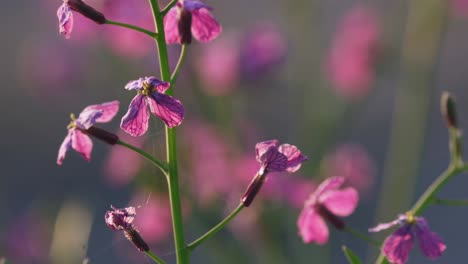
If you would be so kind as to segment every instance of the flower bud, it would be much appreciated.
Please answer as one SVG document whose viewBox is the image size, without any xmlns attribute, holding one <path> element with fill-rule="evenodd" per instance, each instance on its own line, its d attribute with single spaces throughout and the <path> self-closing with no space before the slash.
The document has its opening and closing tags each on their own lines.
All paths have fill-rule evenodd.
<svg viewBox="0 0 468 264">
<path fill-rule="evenodd" d="M 112 145 L 114 145 L 118 142 L 119 138 L 118 136 L 112 133 L 100 128 L 93 126 L 92 126 L 86 130 L 86 133 L 109 144 Z"/>
<path fill-rule="evenodd" d="M 242 204 L 246 207 L 247 207 L 251 204 L 253 200 L 260 190 L 265 180 L 266 176 L 266 174 L 257 174 L 251 182 L 247 188 L 241 199 Z"/>
<path fill-rule="evenodd" d="M 454 99 L 450 93 L 446 91 L 442 93 L 441 100 L 441 112 L 446 121 L 447 126 L 453 128 L 457 128 L 458 126 L 456 112 L 456 108 Z"/>
<path fill-rule="evenodd" d="M 72 10 L 77 12 L 99 24 L 103 24 L 106 22 L 106 18 L 103 14 L 92 7 L 88 5 L 81 0 L 64 0 L 64 2 L 68 3 L 68 4 Z"/>
</svg>

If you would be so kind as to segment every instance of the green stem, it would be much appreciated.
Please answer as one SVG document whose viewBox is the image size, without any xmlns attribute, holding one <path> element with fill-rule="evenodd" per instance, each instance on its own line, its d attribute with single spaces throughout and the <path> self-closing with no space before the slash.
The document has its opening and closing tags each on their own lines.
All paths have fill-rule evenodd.
<svg viewBox="0 0 468 264">
<path fill-rule="evenodd" d="M 187 264 L 189 261 L 189 253 L 186 249 L 183 225 L 183 219 L 178 178 L 178 173 L 176 141 L 176 128 L 168 128 L 166 125 L 166 146 L 168 169 L 168 182 L 173 229 L 177 263 L 180 264 Z M 163 21 L 163 15 L 160 11 L 157 0 L 149 0 L 151 7 L 156 30 L 158 34 L 156 41 L 158 49 L 161 79 L 166 82 L 170 82 L 171 78 L 164 28 Z M 173 85 L 166 92 L 166 94 L 171 95 L 173 94 Z"/>
<path fill-rule="evenodd" d="M 130 24 L 114 21 L 110 20 L 106 20 L 105 24 L 114 25 L 122 27 L 136 31 L 143 33 L 151 37 L 152 38 L 156 38 L 158 34 L 149 30 L 136 26 Z"/>
<path fill-rule="evenodd" d="M 168 4 L 166 6 L 161 13 L 163 17 L 167 14 L 167 12 L 179 1 L 177 0 L 173 0 Z"/>
<path fill-rule="evenodd" d="M 183 44 L 181 48 L 179 59 L 175 68 L 171 76 L 170 80 L 171 86 L 175 85 L 175 83 L 177 80 L 181 67 L 183 64 L 186 56 L 187 50 L 187 45 L 185 44 Z"/>
<path fill-rule="evenodd" d="M 435 198 L 431 201 L 435 204 L 441 205 L 456 206 L 468 206 L 468 200 L 459 200 L 445 199 Z"/>
<path fill-rule="evenodd" d="M 237 208 L 232 212 L 223 220 L 218 224 L 207 232 L 202 236 L 187 246 L 188 250 L 191 251 L 206 240 L 214 235 L 218 232 L 236 216 L 244 207 L 242 203 L 240 204 L 239 204 Z"/>
<path fill-rule="evenodd" d="M 136 147 L 130 144 L 120 140 L 118 140 L 116 144 L 127 148 L 139 154 L 151 162 L 163 172 L 163 173 L 167 175 L 168 171 L 168 164 L 167 164 L 164 162 L 157 159 L 148 153 L 139 148 Z"/>
<path fill-rule="evenodd" d="M 380 247 L 380 243 L 378 241 L 374 240 L 368 236 L 348 226 L 345 226 L 343 230 L 344 231 L 354 236 L 355 237 L 360 239 L 374 246 L 379 247 Z"/>
<path fill-rule="evenodd" d="M 165 264 L 164 260 L 163 260 L 157 256 L 152 252 L 151 251 L 147 251 L 145 252 L 147 256 L 148 256 L 157 263 L 160 264 Z"/>
</svg>

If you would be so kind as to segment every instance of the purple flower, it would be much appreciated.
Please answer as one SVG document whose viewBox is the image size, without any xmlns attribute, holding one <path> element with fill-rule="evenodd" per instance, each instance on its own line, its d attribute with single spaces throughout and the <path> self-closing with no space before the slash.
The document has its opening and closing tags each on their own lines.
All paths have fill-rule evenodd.
<svg viewBox="0 0 468 264">
<path fill-rule="evenodd" d="M 308 158 L 302 154 L 296 146 L 288 144 L 283 144 L 278 147 L 278 140 L 272 140 L 261 142 L 256 144 L 256 157 L 257 161 L 262 165 L 259 171 L 260 176 L 269 172 L 294 172 L 298 170 L 304 161 L 308 160 Z"/>
<path fill-rule="evenodd" d="M 399 224 L 400 226 L 396 231 L 385 240 L 382 249 L 384 255 L 385 255 L 389 262 L 399 264 L 405 264 L 408 260 L 410 250 L 412 249 L 415 238 L 419 241 L 419 245 L 421 250 L 425 256 L 432 260 L 436 259 L 442 255 L 446 248 L 446 246 L 438 235 L 430 230 L 427 221 L 422 217 L 416 217 L 408 213 L 405 215 L 399 215 L 398 219 L 388 223 L 380 224 L 373 228 L 369 228 L 369 232 L 378 232 L 389 228 Z"/>
<path fill-rule="evenodd" d="M 101 13 L 85 3 L 81 0 L 64 0 L 62 4 L 57 11 L 57 15 L 59 22 L 59 32 L 64 35 L 69 40 L 73 26 L 73 17 L 72 10 L 77 12 L 99 24 L 105 24 L 106 20 L 105 16 Z"/>
<path fill-rule="evenodd" d="M 103 123 L 108 122 L 115 116 L 118 111 L 119 105 L 119 101 L 112 101 L 106 103 L 88 106 L 80 114 L 76 119 L 73 113 L 71 116 L 71 121 L 67 128 L 68 128 L 68 133 L 60 147 L 56 164 L 61 165 L 65 157 L 67 151 L 72 148 L 82 155 L 86 160 L 90 161 L 93 144 L 90 138 L 87 134 L 95 123 Z"/>
<path fill-rule="evenodd" d="M 170 128 L 180 125 L 184 117 L 184 108 L 180 101 L 163 93 L 169 88 L 170 83 L 161 81 L 153 77 L 146 77 L 131 81 L 124 88 L 128 90 L 137 90 L 138 94 L 134 97 L 129 106 L 128 111 L 121 121 L 121 128 L 126 132 L 133 136 L 141 136 L 147 131 L 149 115 L 147 108 L 148 103 L 151 112 L 158 117 Z"/>
<path fill-rule="evenodd" d="M 190 43 L 193 35 L 198 41 L 205 43 L 213 40 L 221 33 L 222 28 L 210 12 L 212 8 L 206 4 L 193 0 L 179 0 L 175 6 L 171 8 L 164 18 L 164 28 L 166 36 L 166 42 L 169 44 L 177 43 L 181 44 Z"/>
<path fill-rule="evenodd" d="M 339 229 L 344 229 L 344 224 L 339 217 L 345 217 L 350 215 L 353 213 L 357 206 L 359 198 L 358 193 L 354 188 L 350 187 L 339 189 L 345 181 L 345 177 L 332 177 L 327 179 L 319 185 L 306 201 L 303 209 L 298 219 L 297 224 L 299 229 L 299 233 L 305 243 L 310 243 L 314 242 L 321 245 L 325 244 L 328 240 L 329 232 L 325 219 Z"/>
<path fill-rule="evenodd" d="M 65 36 L 65 38 L 69 39 L 71 35 L 71 32 L 73 28 L 73 15 L 70 7 L 68 4 L 68 2 L 64 1 L 57 11 L 57 15 L 59 22 L 59 32 Z"/>
</svg>

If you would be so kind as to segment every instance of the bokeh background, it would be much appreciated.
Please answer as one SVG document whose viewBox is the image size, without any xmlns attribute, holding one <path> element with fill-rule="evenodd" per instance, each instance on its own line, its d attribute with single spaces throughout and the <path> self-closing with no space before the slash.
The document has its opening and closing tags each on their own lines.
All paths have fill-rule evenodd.
<svg viewBox="0 0 468 264">
<path fill-rule="evenodd" d="M 346 263 L 340 248 L 345 244 L 370 264 L 378 250 L 348 234 L 332 230 L 330 242 L 326 246 L 304 245 L 297 233 L 296 222 L 304 200 L 319 182 L 327 177 L 338 175 L 347 176 L 347 184 L 360 190 L 360 204 L 354 215 L 346 219 L 347 224 L 362 232 L 380 222 L 393 220 L 398 213 L 405 212 L 430 183 L 446 168 L 449 158 L 446 127 L 439 111 L 440 91 L 447 90 L 456 95 L 462 130 L 466 127 L 468 71 L 468 0 L 391 0 L 361 1 L 319 0 L 273 1 L 211 1 L 215 15 L 223 27 L 223 34 L 211 44 L 192 43 L 175 92 L 187 109 L 186 118 L 179 130 L 180 168 L 187 239 L 193 240 L 210 228 L 233 208 L 256 170 L 254 147 L 256 142 L 274 138 L 296 145 L 311 159 L 295 175 L 272 175 L 257 200 L 223 231 L 195 251 L 192 257 L 194 263 Z M 117 119 L 103 126 L 159 157 L 164 158 L 164 129 L 161 122 L 151 118 L 149 133 L 142 138 L 130 139 L 118 131 L 119 121 L 134 94 L 123 89 L 126 83 L 141 76 L 159 76 L 154 42 L 143 35 L 108 25 L 96 25 L 77 14 L 71 39 L 67 40 L 58 34 L 56 11 L 61 1 L 37 0 L 33 1 L 1 1 L 0 6 L 2 103 L 0 202 L 0 255 L 15 263 L 96 263 L 151 263 L 148 258 L 137 253 L 121 233 L 114 233 L 104 224 L 104 214 L 111 206 L 139 205 L 137 225 L 155 252 L 173 264 L 175 260 L 165 184 L 158 170 L 126 150 L 95 141 L 91 162 L 87 162 L 75 153 L 70 153 L 62 166 L 55 165 L 58 148 L 65 135 L 70 112 L 77 114 L 87 105 L 118 99 L 122 105 Z M 465 259 L 468 212 L 464 207 L 432 206 L 424 213 L 434 230 L 444 238 L 449 248 L 435 263 L 459 263 Z M 153 28 L 149 6 L 146 0 L 88 0 L 89 4 L 102 11 L 111 19 Z M 443 189 L 441 198 L 467 198 L 468 175 L 459 175 Z M 419 251 L 413 250 L 409 263 L 428 263 Z M 179 50 L 177 46 L 170 46 L 172 66 L 176 62 Z M 388 231 L 376 237 L 383 240 Z"/>
</svg>

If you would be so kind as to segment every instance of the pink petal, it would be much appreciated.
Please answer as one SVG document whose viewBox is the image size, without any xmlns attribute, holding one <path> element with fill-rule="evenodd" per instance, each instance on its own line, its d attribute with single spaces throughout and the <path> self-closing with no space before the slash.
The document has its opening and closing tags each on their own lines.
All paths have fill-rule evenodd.
<svg viewBox="0 0 468 264">
<path fill-rule="evenodd" d="M 268 151 L 270 147 L 276 147 L 278 144 L 278 140 L 270 140 L 268 141 L 260 142 L 256 144 L 255 148 L 256 152 L 256 158 L 258 162 L 262 162 L 262 156 Z"/>
<path fill-rule="evenodd" d="M 179 43 L 180 43 L 180 35 L 178 27 L 178 22 L 180 18 L 180 7 L 176 6 L 172 8 L 168 11 L 168 12 L 164 18 L 164 28 L 166 40 L 166 43 L 170 44 Z"/>
<path fill-rule="evenodd" d="M 115 101 L 108 102 L 101 104 L 92 105 L 85 108 L 82 112 L 83 113 L 89 111 L 101 111 L 102 115 L 94 121 L 101 123 L 108 122 L 117 114 L 119 107 L 119 101 L 115 100 Z"/>
<path fill-rule="evenodd" d="M 426 220 L 423 218 L 418 218 L 416 225 L 416 235 L 419 241 L 419 245 L 422 252 L 426 256 L 430 259 L 434 260 L 441 256 L 444 251 L 446 250 L 446 246 L 441 238 L 435 233 L 430 230 Z"/>
<path fill-rule="evenodd" d="M 400 223 L 400 220 L 398 219 L 390 222 L 378 224 L 378 225 L 372 228 L 369 228 L 368 231 L 373 233 L 376 232 L 380 232 L 380 231 L 388 229 Z"/>
<path fill-rule="evenodd" d="M 147 77 L 146 80 L 156 91 L 160 93 L 164 93 L 170 86 L 170 84 L 169 82 L 165 82 L 158 79 L 154 77 Z"/>
<path fill-rule="evenodd" d="M 57 16 L 59 20 L 59 32 L 64 35 L 66 39 L 69 39 L 71 35 L 71 32 L 73 28 L 73 16 L 72 12 L 68 3 L 64 2 L 59 8 L 57 11 Z"/>
<path fill-rule="evenodd" d="M 209 42 L 213 40 L 222 32 L 222 28 L 220 24 L 214 18 L 209 10 L 205 8 L 200 9 L 192 11 L 192 24 L 191 28 L 192 34 L 197 40 L 204 43 Z"/>
<path fill-rule="evenodd" d="M 344 183 L 345 179 L 344 177 L 336 176 L 335 177 L 331 177 L 327 179 L 320 184 L 316 190 L 312 195 L 315 199 L 319 199 L 322 194 L 328 191 L 337 189 Z"/>
<path fill-rule="evenodd" d="M 264 168 L 269 171 L 274 172 L 282 172 L 286 170 L 287 166 L 287 158 L 274 147 L 270 147 L 267 152 L 263 155 L 261 157 L 261 163 Z"/>
<path fill-rule="evenodd" d="M 278 149 L 281 153 L 287 157 L 288 162 L 286 171 L 291 172 L 291 173 L 297 171 L 301 166 L 302 162 L 306 161 L 308 158 L 301 153 L 301 152 L 296 146 L 288 144 L 282 144 Z"/>
<path fill-rule="evenodd" d="M 125 116 L 122 117 L 121 124 L 120 126 L 124 131 L 133 136 L 141 136 L 147 131 L 148 127 L 149 113 L 147 107 L 146 96 L 138 94 L 132 100 L 129 106 L 128 111 Z"/>
<path fill-rule="evenodd" d="M 64 159 L 66 155 L 66 152 L 71 148 L 72 136 L 72 130 L 69 130 L 67 135 L 60 146 L 58 155 L 57 162 L 58 165 L 62 165 Z"/>
<path fill-rule="evenodd" d="M 409 254 L 413 246 L 414 239 L 412 234 L 410 225 L 404 225 L 398 229 L 391 235 L 385 240 L 383 245 L 382 250 L 384 254 L 387 258 L 389 262 L 397 264 L 404 264 L 408 261 Z"/>
<path fill-rule="evenodd" d="M 319 197 L 319 201 L 331 212 L 336 215 L 343 217 L 348 216 L 353 213 L 356 208 L 358 204 L 359 197 L 358 192 L 353 188 L 349 187 L 341 190 L 332 190 L 324 193 Z"/>
<path fill-rule="evenodd" d="M 91 138 L 78 129 L 74 129 L 73 128 L 71 138 L 72 136 L 72 148 L 75 150 L 80 154 L 88 161 L 91 159 L 91 153 L 93 145 Z"/>
<path fill-rule="evenodd" d="M 301 213 L 298 220 L 297 225 L 299 229 L 299 233 L 305 243 L 310 243 L 315 242 L 320 245 L 327 243 L 329 235 L 329 231 L 327 226 L 325 222 L 319 214 L 317 214 L 315 210 L 310 208 L 304 208 Z"/>
<path fill-rule="evenodd" d="M 148 97 L 148 101 L 150 108 L 151 112 L 156 116 L 160 118 L 167 126 L 171 128 L 177 126 L 181 124 L 183 120 L 185 111 L 183 106 L 180 101 L 168 95 L 163 94 L 155 92 Z"/>
</svg>

